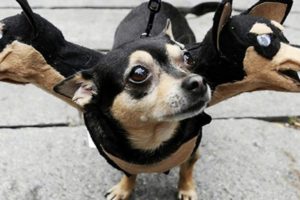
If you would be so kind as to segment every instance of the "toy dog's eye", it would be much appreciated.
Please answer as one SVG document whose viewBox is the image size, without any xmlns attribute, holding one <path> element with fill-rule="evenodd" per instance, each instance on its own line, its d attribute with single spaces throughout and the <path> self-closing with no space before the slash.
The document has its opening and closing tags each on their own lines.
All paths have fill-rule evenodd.
<svg viewBox="0 0 300 200">
<path fill-rule="evenodd" d="M 271 36 L 266 34 L 262 34 L 264 35 L 259 35 L 257 36 L 257 40 L 258 44 L 264 47 L 266 47 L 270 46 L 271 42 Z"/>
<path fill-rule="evenodd" d="M 143 83 L 148 79 L 149 75 L 149 70 L 144 67 L 140 65 L 134 67 L 133 68 L 130 73 L 129 75 L 129 79 L 128 80 L 133 83 L 138 84 Z"/>
<path fill-rule="evenodd" d="M 193 58 L 191 54 L 189 54 L 191 53 L 187 51 L 183 53 L 185 54 L 183 55 L 185 64 L 192 65 L 195 63 Z"/>
</svg>

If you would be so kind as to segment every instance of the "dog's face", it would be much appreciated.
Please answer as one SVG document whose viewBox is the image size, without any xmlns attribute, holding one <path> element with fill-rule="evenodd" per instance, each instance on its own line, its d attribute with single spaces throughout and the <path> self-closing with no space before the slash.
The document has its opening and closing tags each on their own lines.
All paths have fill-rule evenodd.
<svg viewBox="0 0 300 200">
<path fill-rule="evenodd" d="M 112 112 L 114 116 L 125 124 L 130 124 L 132 119 L 136 117 L 133 121 L 168 121 L 181 120 L 199 114 L 202 110 L 209 98 L 208 90 L 202 77 L 195 74 L 191 74 L 188 70 L 189 65 L 187 60 L 190 59 L 188 53 L 182 46 L 175 43 L 168 42 L 160 43 L 160 40 L 154 41 L 144 41 L 128 54 L 128 59 L 123 69 L 123 73 L 115 79 L 123 80 L 119 86 L 123 90 L 113 99 L 112 106 Z M 114 70 L 120 70 L 120 66 L 116 66 Z"/>
<path fill-rule="evenodd" d="M 216 87 L 216 100 L 213 100 L 213 103 L 222 100 L 227 95 L 238 94 L 244 92 L 258 90 L 275 90 L 293 92 L 300 92 L 300 79 L 298 74 L 300 74 L 300 50 L 290 45 L 283 33 L 284 29 L 282 25 L 289 12 L 292 5 L 292 1 L 272 1 L 264 0 L 256 4 L 247 11 L 239 15 L 231 17 L 231 1 L 224 1 L 215 17 L 215 22 L 213 30 L 216 47 L 222 57 L 226 59 L 229 63 L 236 66 L 236 70 L 239 74 L 243 74 L 242 80 L 236 80 L 230 83 L 225 83 Z"/>
<path fill-rule="evenodd" d="M 134 140 L 138 140 L 147 131 L 149 135 L 155 132 L 163 132 L 159 134 L 159 140 L 151 144 L 154 149 L 156 144 L 167 139 L 173 134 L 177 126 L 178 121 L 195 116 L 201 113 L 210 99 L 210 90 L 201 76 L 189 72 L 190 65 L 193 64 L 190 54 L 185 50 L 184 46 L 172 40 L 172 35 L 169 34 L 171 26 L 169 24 L 162 35 L 151 38 L 140 39 L 122 46 L 107 54 L 101 65 L 94 68 L 88 75 L 84 72 L 68 79 L 64 81 L 55 87 L 55 91 L 71 98 L 80 105 L 85 107 L 87 112 L 92 112 L 95 108 L 101 110 L 102 113 L 109 113 L 131 136 Z M 138 148 L 144 148 L 142 145 L 134 144 Z M 90 111 L 88 107 L 94 105 Z"/>
<path fill-rule="evenodd" d="M 272 89 L 277 90 L 299 92 L 300 90 L 300 50 L 289 45 L 288 41 L 283 34 L 284 27 L 276 21 L 271 21 L 266 19 L 253 16 L 241 15 L 232 18 L 228 24 L 224 28 L 220 43 L 220 46 L 229 46 L 228 41 L 238 41 L 230 48 L 223 48 L 222 52 L 229 58 L 243 63 L 243 68 L 247 77 L 245 78 L 254 82 L 251 84 L 257 84 L 257 89 Z"/>
</svg>

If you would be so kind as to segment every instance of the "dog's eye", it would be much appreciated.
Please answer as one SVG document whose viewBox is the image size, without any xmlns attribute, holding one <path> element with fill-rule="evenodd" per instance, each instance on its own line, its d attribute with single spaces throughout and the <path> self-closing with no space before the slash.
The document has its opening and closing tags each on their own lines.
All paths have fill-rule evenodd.
<svg viewBox="0 0 300 200">
<path fill-rule="evenodd" d="M 264 35 L 258 35 L 257 37 L 257 41 L 260 46 L 266 47 L 270 46 L 271 42 L 271 36 L 266 34 L 262 34 Z"/>
<path fill-rule="evenodd" d="M 184 56 L 183 54 L 185 64 L 192 65 L 195 63 L 193 58 L 191 54 L 189 53 L 191 52 L 186 52 L 188 51 L 184 52 Z"/>
<path fill-rule="evenodd" d="M 134 67 L 133 68 L 130 73 L 129 76 L 129 81 L 133 83 L 139 84 L 144 82 L 148 79 L 149 75 L 149 70 L 144 67 L 140 65 Z"/>
</svg>

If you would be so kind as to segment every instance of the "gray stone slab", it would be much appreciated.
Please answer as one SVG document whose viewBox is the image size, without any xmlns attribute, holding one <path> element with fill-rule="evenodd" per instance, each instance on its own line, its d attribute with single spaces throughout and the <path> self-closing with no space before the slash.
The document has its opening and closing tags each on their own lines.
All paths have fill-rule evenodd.
<svg viewBox="0 0 300 200">
<path fill-rule="evenodd" d="M 32 85 L 20 86 L 22 85 L 14 85 L 0 82 L 0 126 L 32 125 L 43 124 L 65 123 L 74 124 L 82 123 L 79 112 L 70 106 L 55 97 L 52 96 L 38 88 Z"/>
<path fill-rule="evenodd" d="M 300 181 L 299 177 L 300 157 L 299 149 L 300 135 L 298 131 L 274 124 L 251 120 L 219 120 L 214 122 L 205 129 L 201 148 L 202 158 L 197 164 L 195 175 L 200 199 L 210 200 L 220 199 L 224 200 L 235 199 L 252 199 L 263 200 L 267 199 L 288 200 L 297 200 L 300 194 L 299 187 Z M 72 128 L 30 129 L 9 130 L 0 128 L 0 175 L 1 179 L 0 190 L 0 199 L 19 200 L 37 199 L 42 200 L 84 200 L 95 199 L 104 200 L 103 193 L 118 181 L 122 174 L 109 166 L 96 150 L 88 148 L 87 144 L 86 131 L 85 127 L 74 127 Z M 139 176 L 133 199 L 139 200 L 146 199 L 164 199 L 168 200 L 175 199 L 176 187 L 178 179 L 177 170 L 173 170 L 169 176 L 153 174 Z"/>
<path fill-rule="evenodd" d="M 50 0 L 46 1 L 46 0 L 41 1 L 37 0 L 28 0 L 31 6 L 36 7 L 87 7 L 85 6 L 94 7 L 122 7 L 126 6 L 127 7 L 131 7 L 136 6 L 143 2 L 148 2 L 148 0 L 132 0 L 128 1 L 120 0 L 112 0 L 108 1 L 104 0 L 88 0 L 90 1 L 82 0 L 63 0 L 65 1 L 57 0 Z M 191 6 L 195 5 L 200 2 L 205 2 L 202 0 L 167 0 L 165 1 L 170 2 L 173 4 L 177 6 Z M 15 2 L 11 0 L 2 0 L 0 6 L 1 7 L 15 7 L 19 5 Z M 204 0 L 207 1 L 209 0 Z"/>
<path fill-rule="evenodd" d="M 216 118 L 245 117 L 268 117 L 291 116 L 300 116 L 300 95 L 296 93 L 289 93 L 266 91 L 261 91 L 259 92 L 247 93 L 234 97 L 223 102 L 213 106 L 207 109 L 207 112 L 212 115 L 212 117 Z"/>
<path fill-rule="evenodd" d="M 199 186 L 201 199 L 218 199 L 227 200 L 231 199 L 258 200 L 272 199 L 283 200 L 294 200 L 299 199 L 300 192 L 299 187 L 300 181 L 299 177 L 300 161 L 300 157 L 298 145 L 300 141 L 299 130 L 286 128 L 281 125 L 251 120 L 219 120 L 214 122 L 205 129 L 202 146 L 202 159 L 196 168 L 196 179 Z"/>
<path fill-rule="evenodd" d="M 42 1 L 36 0 L 29 0 L 30 5 L 33 7 L 42 7 L 46 8 L 57 7 L 117 7 L 133 7 L 138 5 L 143 2 L 148 2 L 148 0 L 132 0 L 128 1 L 120 0 L 112 0 L 108 1 L 102 0 L 91 0 L 87 1 L 83 0 L 66 0 L 62 1 L 58 0 L 45 1 L 47 0 Z M 163 0 L 171 3 L 175 6 L 182 6 L 186 7 L 193 6 L 199 3 L 204 2 L 208 2 L 212 0 Z M 245 9 L 250 7 L 255 4 L 258 0 L 249 0 L 245 1 L 234 1 L 232 5 L 236 8 Z M 2 0 L 0 5 L 0 9 L 2 7 L 18 7 L 18 5 L 15 1 L 9 0 Z M 300 3 L 298 1 L 294 1 L 294 5 L 292 11 L 299 10 Z M 217 1 L 221 1 L 219 0 L 214 0 Z"/>
</svg>

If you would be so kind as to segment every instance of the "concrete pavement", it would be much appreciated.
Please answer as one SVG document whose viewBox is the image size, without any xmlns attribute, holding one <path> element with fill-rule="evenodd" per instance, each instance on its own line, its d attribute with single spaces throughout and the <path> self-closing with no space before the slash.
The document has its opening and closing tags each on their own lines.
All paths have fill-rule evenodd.
<svg viewBox="0 0 300 200">
<path fill-rule="evenodd" d="M 100 200 L 105 199 L 102 194 L 119 180 L 122 175 L 108 165 L 95 149 L 89 148 L 86 129 L 82 124 L 79 113 L 67 105 L 33 86 L 14 86 L 0 82 L 0 200 Z M 208 109 L 209 113 L 215 118 L 222 118 L 222 120 L 216 120 L 204 129 L 203 141 L 201 145 L 202 159 L 198 162 L 195 175 L 199 194 L 201 199 L 209 200 L 250 199 L 262 199 L 295 200 L 300 198 L 300 152 L 298 147 L 300 142 L 299 130 L 285 127 L 284 125 L 246 118 L 251 117 L 281 117 L 300 116 L 300 95 L 267 91 L 244 94 L 234 98 Z M 137 5 L 141 0 L 127 1 L 113 0 L 109 1 L 95 0 L 86 1 L 78 0 L 55 1 L 43 0 L 29 0 L 31 4 L 37 7 L 36 11 L 62 29 L 66 37 L 70 40 L 88 47 L 98 49 L 109 49 L 112 44 L 113 33 L 119 22 L 129 11 L 126 7 Z M 142 175 L 139 179 L 133 198 L 137 200 L 170 199 L 175 199 L 176 187 L 178 179 L 177 168 L 168 176 L 160 174 Z M 295 5 L 286 23 L 286 36 L 291 42 L 300 44 L 300 28 L 297 21 L 299 17 L 300 3 L 295 0 Z M 188 16 L 189 22 L 195 31 L 199 42 L 211 25 L 212 13 L 200 18 Z M 11 0 L 1 0 L 0 5 L 0 19 L 20 12 L 16 3 Z M 234 1 L 236 8 L 245 8 L 257 1 Z M 188 6 L 200 1 L 184 0 L 172 1 L 174 5 Z M 39 125 L 43 125 L 47 128 L 25 128 Z M 86 7 L 94 6 L 93 10 Z M 243 118 L 239 120 L 231 118 Z"/>
</svg>

